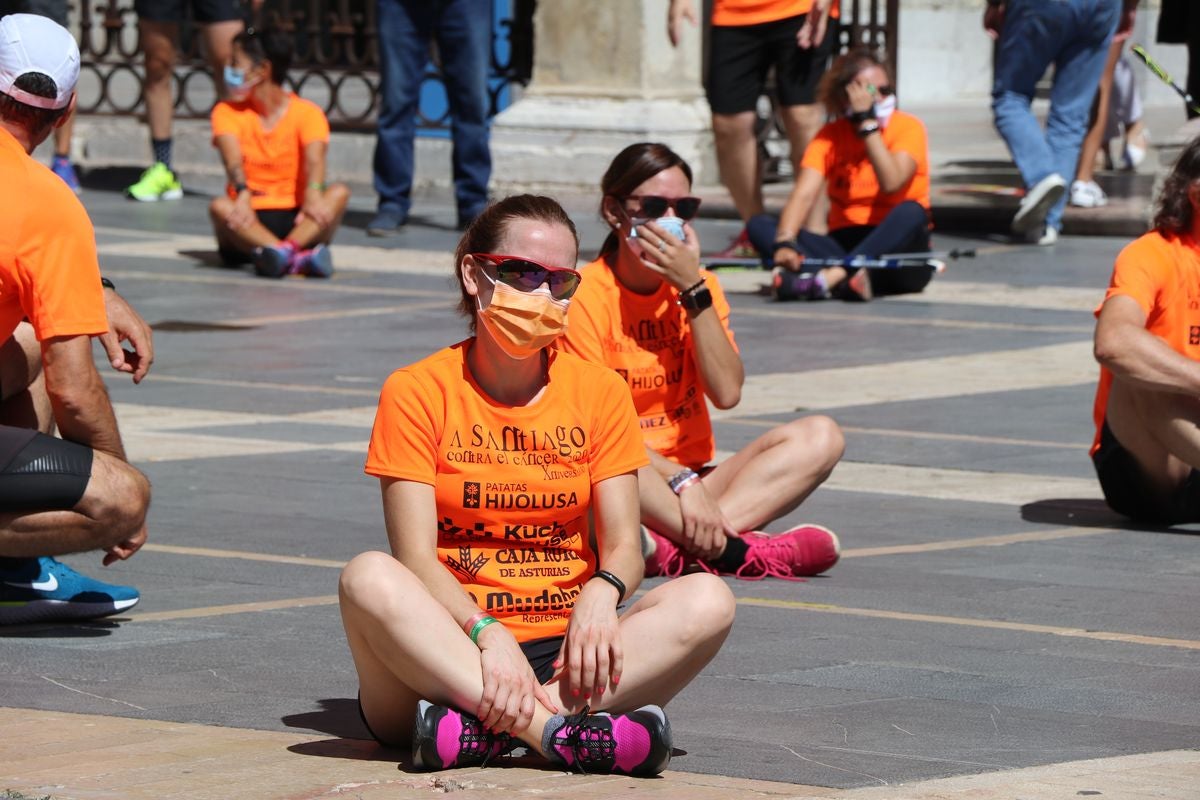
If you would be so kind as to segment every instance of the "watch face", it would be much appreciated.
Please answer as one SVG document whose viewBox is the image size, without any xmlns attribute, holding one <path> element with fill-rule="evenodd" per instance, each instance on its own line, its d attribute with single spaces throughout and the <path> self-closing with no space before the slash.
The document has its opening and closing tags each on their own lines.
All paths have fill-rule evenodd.
<svg viewBox="0 0 1200 800">
<path fill-rule="evenodd" d="M 711 307 L 713 302 L 711 291 L 706 287 L 683 297 L 682 304 L 686 309 L 699 311 Z"/>
</svg>

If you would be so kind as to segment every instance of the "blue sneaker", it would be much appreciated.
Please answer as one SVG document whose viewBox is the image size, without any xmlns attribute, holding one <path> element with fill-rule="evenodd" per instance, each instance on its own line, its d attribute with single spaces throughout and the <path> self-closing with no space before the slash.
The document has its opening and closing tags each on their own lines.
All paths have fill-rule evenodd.
<svg viewBox="0 0 1200 800">
<path fill-rule="evenodd" d="M 331 251 L 325 244 L 318 244 L 313 248 L 295 253 L 291 266 L 291 272 L 319 278 L 329 278 L 333 273 L 333 264 Z"/>
<path fill-rule="evenodd" d="M 89 578 L 51 557 L 34 558 L 0 558 L 0 624 L 23 624 L 55 620 L 83 620 L 107 616 L 127 610 L 139 602 L 140 596 L 136 588 L 108 584 Z"/>
<path fill-rule="evenodd" d="M 279 278 L 289 274 L 295 250 L 287 245 L 281 244 L 277 246 L 261 247 L 254 249 L 253 262 L 256 273 L 262 277 Z"/>
<path fill-rule="evenodd" d="M 82 188 L 75 169 L 68 157 L 60 156 L 53 156 L 51 164 L 51 170 L 65 182 L 71 190 L 77 194 L 81 193 Z"/>
</svg>

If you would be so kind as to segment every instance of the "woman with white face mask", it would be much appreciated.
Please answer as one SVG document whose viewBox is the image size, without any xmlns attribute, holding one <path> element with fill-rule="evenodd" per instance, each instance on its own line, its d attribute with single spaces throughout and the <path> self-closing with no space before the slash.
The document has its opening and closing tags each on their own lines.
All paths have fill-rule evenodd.
<svg viewBox="0 0 1200 800">
<path fill-rule="evenodd" d="M 873 296 L 921 291 L 933 275 L 933 268 L 924 266 L 881 270 L 856 269 L 839 266 L 805 269 L 804 258 L 838 259 L 854 256 L 875 257 L 890 254 L 925 252 L 930 249 L 930 181 L 927 136 L 921 120 L 896 108 L 895 88 L 884 65 L 866 50 L 858 48 L 837 58 L 822 80 L 819 96 L 832 120 L 823 127 L 806 149 L 799 175 L 778 221 L 766 214 L 750 219 L 747 229 L 766 266 L 775 265 L 774 292 L 776 299 L 822 299 L 833 296 L 853 300 L 868 300 Z M 802 229 L 824 186 L 830 201 L 827 236 Z"/>
<path fill-rule="evenodd" d="M 563 340 L 565 350 L 615 370 L 630 388 L 650 464 L 639 471 L 640 517 L 646 529 L 646 575 L 674 577 L 690 572 L 707 572 L 755 580 L 770 577 L 793 579 L 826 571 L 838 560 L 838 538 L 818 525 L 799 525 L 778 534 L 759 530 L 794 510 L 830 473 L 844 450 L 841 432 L 831 418 L 814 415 L 775 427 L 722 463 L 714 466 L 715 445 L 707 402 L 723 409 L 735 407 L 740 399 L 745 371 L 729 324 L 730 308 L 715 276 L 699 268 L 699 240 L 690 225 L 700 201 L 691 195 L 690 165 L 664 144 L 639 142 L 619 152 L 602 179 L 601 214 L 611 231 L 597 259 L 580 270 L 585 279 L 574 301 L 571 326 Z"/>
<path fill-rule="evenodd" d="M 672 740 L 663 707 L 716 654 L 732 623 L 735 602 L 727 587 L 712 575 L 651 589 L 619 615 L 641 580 L 637 470 L 647 462 L 625 382 L 612 371 L 548 347 L 565 328 L 567 308 L 579 283 L 576 229 L 558 203 L 548 198 L 521 194 L 490 206 L 467 228 L 454 255 L 463 315 L 470 317 L 472 336 L 392 374 L 383 386 L 365 468 L 380 479 L 390 553 L 365 553 L 352 560 L 341 575 L 341 606 L 347 637 L 359 675 L 361 717 L 382 743 L 412 747 L 413 766 L 425 769 L 477 766 L 522 744 L 557 767 L 638 775 L 658 774 L 670 761 Z"/>
</svg>

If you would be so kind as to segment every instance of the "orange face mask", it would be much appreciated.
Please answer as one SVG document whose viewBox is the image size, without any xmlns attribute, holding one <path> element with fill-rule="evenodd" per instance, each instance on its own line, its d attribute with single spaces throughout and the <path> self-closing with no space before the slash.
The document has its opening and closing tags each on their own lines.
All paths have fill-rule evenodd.
<svg viewBox="0 0 1200 800">
<path fill-rule="evenodd" d="M 558 301 L 543 292 L 523 292 L 495 280 L 480 271 L 493 284 L 493 294 L 490 302 L 486 308 L 479 306 L 478 318 L 496 343 L 513 359 L 523 360 L 537 353 L 566 331 L 566 316 L 569 300 Z"/>
</svg>

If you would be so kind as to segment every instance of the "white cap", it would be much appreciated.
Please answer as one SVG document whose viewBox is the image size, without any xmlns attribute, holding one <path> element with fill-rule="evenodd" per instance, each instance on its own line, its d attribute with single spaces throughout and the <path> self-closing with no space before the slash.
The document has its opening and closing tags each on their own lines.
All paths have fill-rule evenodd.
<svg viewBox="0 0 1200 800">
<path fill-rule="evenodd" d="M 46 17 L 32 14 L 11 14 L 0 19 L 0 92 L 24 104 L 45 109 L 60 109 L 67 106 L 74 91 L 80 68 L 80 54 L 74 37 L 64 28 Z M 52 79 L 56 87 L 57 95 L 51 98 L 34 95 L 13 86 L 19 78 L 29 73 L 41 73 Z"/>
</svg>

